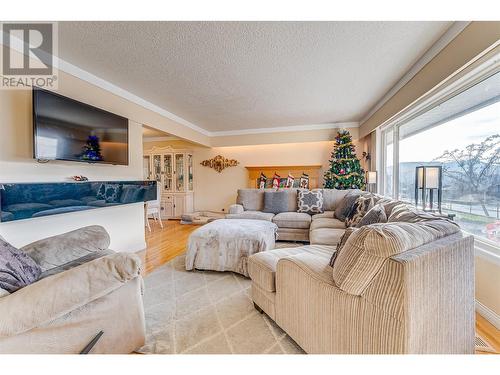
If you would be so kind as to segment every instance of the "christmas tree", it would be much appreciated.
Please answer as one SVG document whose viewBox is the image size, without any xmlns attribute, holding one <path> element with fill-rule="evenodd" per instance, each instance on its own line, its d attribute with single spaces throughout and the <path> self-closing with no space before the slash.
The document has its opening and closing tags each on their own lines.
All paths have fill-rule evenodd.
<svg viewBox="0 0 500 375">
<path fill-rule="evenodd" d="M 335 138 L 335 143 L 330 162 L 330 169 L 325 173 L 324 180 L 324 187 L 331 189 L 333 188 L 342 190 L 349 189 L 363 189 L 365 185 L 365 181 L 364 170 L 361 168 L 360 161 L 356 156 L 355 151 L 355 147 L 352 142 L 352 137 L 347 130 L 340 130 Z"/>
<path fill-rule="evenodd" d="M 91 161 L 102 161 L 103 159 L 99 142 L 99 138 L 96 136 L 92 135 L 88 137 L 86 144 L 83 148 L 82 160 Z"/>
</svg>

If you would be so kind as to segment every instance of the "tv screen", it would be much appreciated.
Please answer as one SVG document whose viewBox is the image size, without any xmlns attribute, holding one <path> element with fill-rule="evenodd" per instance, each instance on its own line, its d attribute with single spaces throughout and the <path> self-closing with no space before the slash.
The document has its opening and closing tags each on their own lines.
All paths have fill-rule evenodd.
<svg viewBox="0 0 500 375">
<path fill-rule="evenodd" d="M 103 163 L 121 165 L 128 165 L 128 119 L 81 102 L 38 88 L 33 88 L 34 153 L 34 158 L 41 160 L 62 160 L 95 163 Z"/>
</svg>

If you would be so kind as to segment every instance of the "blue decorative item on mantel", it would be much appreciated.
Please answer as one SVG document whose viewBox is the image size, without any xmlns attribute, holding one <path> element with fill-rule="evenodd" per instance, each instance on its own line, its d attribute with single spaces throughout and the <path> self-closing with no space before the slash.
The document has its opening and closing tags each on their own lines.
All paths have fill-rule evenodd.
<svg viewBox="0 0 500 375">
<path fill-rule="evenodd" d="M 16 184 L 12 183 L 0 184 L 0 222 L 5 222 L 87 210 L 156 200 L 157 193 L 156 181 L 131 181 L 87 182 L 46 183 L 22 183 Z"/>
</svg>

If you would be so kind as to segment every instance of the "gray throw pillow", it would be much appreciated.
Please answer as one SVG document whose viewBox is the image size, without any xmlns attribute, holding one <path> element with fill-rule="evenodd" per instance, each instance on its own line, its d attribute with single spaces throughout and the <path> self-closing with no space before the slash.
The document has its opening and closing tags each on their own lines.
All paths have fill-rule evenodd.
<svg viewBox="0 0 500 375">
<path fill-rule="evenodd" d="M 27 254 L 11 245 L 4 240 L 0 238 L 0 288 L 12 293 L 19 289 L 36 281 L 37 281 L 41 273 L 41 267 L 31 258 Z"/>
<path fill-rule="evenodd" d="M 288 212 L 288 194 L 284 191 L 266 191 L 264 198 L 264 212 L 277 214 L 283 212 Z"/>
<path fill-rule="evenodd" d="M 298 193 L 298 208 L 297 212 L 311 214 L 309 215 L 321 213 L 323 212 L 323 194 L 322 190 L 315 190 L 311 191 L 307 190 L 300 190 Z"/>
<path fill-rule="evenodd" d="M 378 223 L 383 223 L 387 222 L 387 218 L 384 207 L 382 204 L 377 204 L 368 211 L 361 219 L 358 223 L 357 226 L 359 228 L 363 226 Z"/>
<path fill-rule="evenodd" d="M 335 209 L 334 216 L 341 221 L 345 221 L 353 206 L 358 197 L 363 193 L 359 190 L 353 190 L 346 194 L 342 200 L 340 201 Z"/>
</svg>

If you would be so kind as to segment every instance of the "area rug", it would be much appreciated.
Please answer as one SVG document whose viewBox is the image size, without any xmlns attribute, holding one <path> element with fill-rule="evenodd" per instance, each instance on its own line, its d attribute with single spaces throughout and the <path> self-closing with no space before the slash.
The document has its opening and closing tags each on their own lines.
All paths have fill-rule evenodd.
<svg viewBox="0 0 500 375">
<path fill-rule="evenodd" d="M 146 344 L 137 352 L 157 354 L 303 354 L 303 350 L 267 316 L 256 311 L 250 296 L 250 280 L 232 272 L 186 271 L 184 267 L 185 256 L 179 256 L 145 277 L 145 288 L 144 299 L 146 323 Z M 280 244 L 279 248 L 286 245 Z"/>
</svg>

